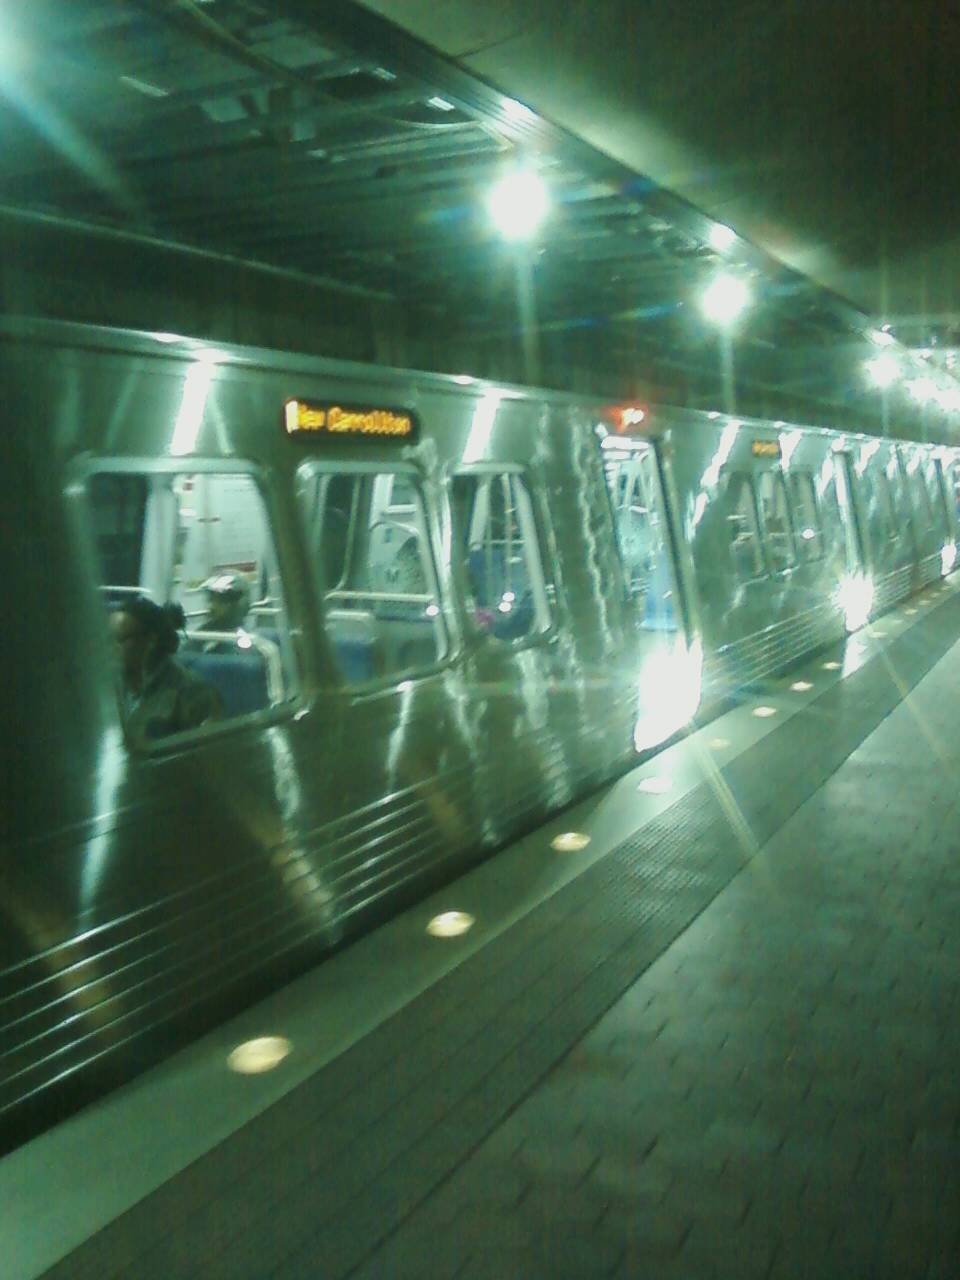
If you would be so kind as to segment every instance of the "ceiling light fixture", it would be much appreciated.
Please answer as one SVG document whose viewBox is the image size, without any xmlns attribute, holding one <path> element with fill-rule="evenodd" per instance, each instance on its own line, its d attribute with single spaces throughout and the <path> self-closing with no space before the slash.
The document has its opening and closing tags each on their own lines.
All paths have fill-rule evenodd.
<svg viewBox="0 0 960 1280">
<path fill-rule="evenodd" d="M 546 186 L 537 174 L 528 170 L 518 170 L 505 176 L 492 187 L 487 199 L 488 213 L 502 236 L 509 241 L 519 241 L 531 238 L 546 217 L 550 203 Z"/>
<path fill-rule="evenodd" d="M 750 291 L 745 281 L 729 273 L 722 273 L 715 278 L 705 290 L 700 300 L 701 310 L 706 319 L 724 327 L 733 324 L 750 303 Z"/>
</svg>

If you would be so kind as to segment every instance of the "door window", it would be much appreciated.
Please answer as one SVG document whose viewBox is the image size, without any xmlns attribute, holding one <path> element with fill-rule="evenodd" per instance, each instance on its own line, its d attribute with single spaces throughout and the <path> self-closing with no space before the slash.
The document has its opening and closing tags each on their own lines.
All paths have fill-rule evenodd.
<svg viewBox="0 0 960 1280">
<path fill-rule="evenodd" d="M 823 553 L 823 539 L 819 507 L 816 496 L 813 474 L 805 471 L 790 471 L 790 487 L 793 500 L 793 510 L 799 557 L 805 561 L 812 561 L 820 558 Z"/>
<path fill-rule="evenodd" d="M 760 542 L 755 490 L 752 477 L 745 473 L 733 472 L 728 476 L 725 508 L 728 544 L 735 573 L 740 581 L 747 581 L 762 576 L 765 566 Z"/>
<path fill-rule="evenodd" d="M 767 550 L 768 562 L 772 572 L 779 572 L 792 568 L 796 563 L 796 555 L 791 518 L 783 473 L 778 470 L 763 470 L 757 476 L 757 487 Z"/>
<path fill-rule="evenodd" d="M 451 492 L 456 552 L 461 559 L 468 611 L 478 629 L 497 640 L 518 641 L 549 629 L 551 618 L 533 506 L 524 477 L 517 471 L 473 470 L 455 475 Z"/>
<path fill-rule="evenodd" d="M 414 471 L 310 466 L 301 471 L 299 493 L 310 545 L 323 592 L 325 626 L 344 681 L 354 686 L 379 678 L 415 673 L 432 667 L 446 654 L 448 645 L 420 482 Z"/>
<path fill-rule="evenodd" d="M 653 446 L 634 446 L 628 450 L 604 449 L 605 474 L 613 508 L 618 543 L 628 592 L 642 610 L 643 626 L 651 630 L 672 631 L 677 629 L 676 595 L 672 563 L 672 550 L 667 528 L 656 454 Z"/>
</svg>

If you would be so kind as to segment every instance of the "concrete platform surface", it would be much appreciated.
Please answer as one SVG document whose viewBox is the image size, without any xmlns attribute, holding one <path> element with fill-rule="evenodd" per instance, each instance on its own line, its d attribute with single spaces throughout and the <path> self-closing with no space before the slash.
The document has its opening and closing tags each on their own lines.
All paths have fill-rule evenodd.
<svg viewBox="0 0 960 1280">
<path fill-rule="evenodd" d="M 65 1280 L 318 1278 L 502 1280 L 577 1277 L 960 1279 L 960 593 L 942 588 L 780 681 L 483 867 L 352 948 L 296 989 L 277 998 L 0 1166 L 11 1275 Z M 224 1043 L 257 1025 L 285 1030 L 303 1049 L 282 1083 L 251 1094 L 223 1073 Z M 477 914 L 478 928 L 443 952 L 423 938 L 426 919 L 446 906 Z M 557 857 L 548 840 L 569 828 L 591 835 L 589 850 Z M 83 1176 L 95 1187 L 102 1172 L 101 1217 L 72 1189 Z M 117 1165 L 134 1184 L 137 1163 L 153 1171 L 124 1201 Z M 359 994 L 376 986 L 382 1003 L 375 1017 Z M 777 715 L 756 719 L 759 701 Z"/>
</svg>

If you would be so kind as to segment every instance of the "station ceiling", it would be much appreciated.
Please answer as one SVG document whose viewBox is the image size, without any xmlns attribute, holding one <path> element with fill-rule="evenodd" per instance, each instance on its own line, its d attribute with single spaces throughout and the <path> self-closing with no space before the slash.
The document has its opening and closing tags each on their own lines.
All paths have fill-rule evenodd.
<svg viewBox="0 0 960 1280">
<path fill-rule="evenodd" d="M 707 0 L 686 4 L 654 0 L 363 0 L 368 5 L 631 167 L 681 195 L 771 252 L 920 344 L 932 336 L 956 343 L 960 325 L 960 85 L 960 7 L 952 0 Z"/>
<path fill-rule="evenodd" d="M 814 222 L 783 219 L 784 237 L 764 233 L 764 221 L 778 218 L 777 192 L 791 185 L 775 168 L 752 174 L 743 149 L 723 139 L 758 113 L 757 99 L 744 90 L 725 116 L 686 70 L 689 93 L 669 92 L 655 31 L 634 23 L 666 7 L 605 0 L 565 6 L 380 0 L 376 6 L 441 46 L 451 58 L 350 0 L 34 0 L 13 12 L 0 40 L 0 204 L 9 216 L 65 220 L 212 251 L 333 284 L 356 295 L 399 300 L 425 329 L 457 336 L 460 345 L 494 340 L 523 347 L 528 378 L 560 384 L 565 359 L 587 362 L 611 385 L 628 368 L 660 394 L 727 409 L 746 396 L 748 412 L 785 402 L 815 421 L 844 413 L 863 426 L 945 438 L 958 415 L 893 392 L 871 393 L 860 373 L 879 319 L 785 263 Z M 519 162 L 538 171 L 551 191 L 552 211 L 535 239 L 522 248 L 504 243 L 485 210 L 490 185 Z M 726 269 L 749 282 L 754 299 L 748 319 L 727 343 L 700 314 L 697 300 L 706 284 Z M 685 7 L 688 44 L 674 46 L 675 67 L 692 65 L 695 26 L 708 27 L 712 0 Z M 747 10 L 762 24 L 768 6 L 727 4 L 748 26 L 736 58 L 745 65 L 760 55 Z M 743 195 L 765 180 L 770 200 L 752 221 Z M 717 217 L 745 235 L 718 249 L 713 237 Z M 659 124 L 632 89 L 643 81 L 660 103 Z M 696 102 L 702 104 L 698 161 L 689 138 Z M 823 230 L 823 253 L 836 257 L 842 246 L 833 231 Z M 717 52 L 699 66 L 704 79 L 719 75 Z M 646 48 L 640 71 L 628 53 Z M 824 199 L 811 170 L 811 198 Z M 641 142 L 663 135 L 660 152 Z"/>
</svg>

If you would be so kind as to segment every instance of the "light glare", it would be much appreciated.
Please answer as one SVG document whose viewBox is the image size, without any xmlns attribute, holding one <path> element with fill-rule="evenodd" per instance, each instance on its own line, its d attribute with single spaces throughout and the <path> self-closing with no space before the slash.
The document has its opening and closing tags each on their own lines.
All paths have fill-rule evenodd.
<svg viewBox="0 0 960 1280">
<path fill-rule="evenodd" d="M 736 241 L 736 234 L 728 225 L 717 223 L 711 227 L 709 235 L 710 246 L 718 252 L 724 252 L 731 248 Z"/>
<path fill-rule="evenodd" d="M 714 324 L 725 325 L 732 324 L 746 308 L 750 300 L 750 292 L 745 282 L 739 278 L 724 272 L 715 278 L 703 293 L 701 300 L 701 309 L 705 317 Z"/>
<path fill-rule="evenodd" d="M 507 240 L 514 241 L 529 239 L 536 231 L 546 216 L 549 208 L 549 196 L 545 185 L 538 175 L 529 171 L 517 171 L 502 178 L 490 191 L 487 203 L 488 212 L 501 235 Z"/>
<path fill-rule="evenodd" d="M 866 374 L 874 386 L 883 389 L 893 384 L 899 376 L 900 371 L 898 362 L 892 355 L 886 353 L 866 361 L 864 366 Z"/>
<path fill-rule="evenodd" d="M 644 793 L 651 794 L 664 794 L 668 792 L 672 789 L 672 783 L 669 778 L 661 776 L 650 776 L 642 780 L 638 785 L 637 790 Z"/>
</svg>

